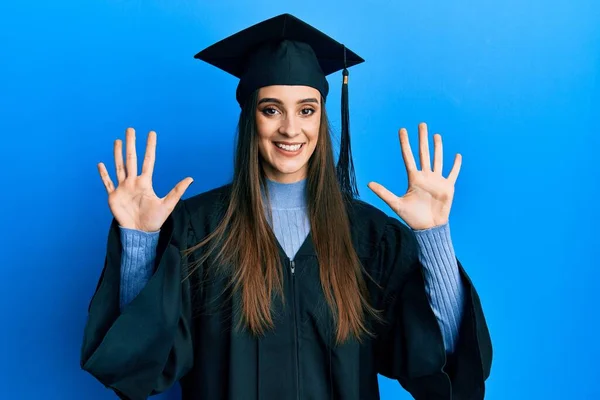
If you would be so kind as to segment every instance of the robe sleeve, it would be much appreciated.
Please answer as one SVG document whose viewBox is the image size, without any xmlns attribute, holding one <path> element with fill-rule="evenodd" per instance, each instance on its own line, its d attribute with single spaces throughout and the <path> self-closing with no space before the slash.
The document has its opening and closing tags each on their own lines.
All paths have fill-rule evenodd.
<svg viewBox="0 0 600 400">
<path fill-rule="evenodd" d="M 119 292 L 122 248 L 118 223 L 114 218 L 109 229 L 106 255 L 103 270 L 88 309 L 88 318 L 85 326 L 80 360 L 81 368 L 92 375 L 106 387 L 112 390 L 122 399 L 145 399 L 150 395 L 165 391 L 190 370 L 193 363 L 193 351 L 190 292 L 187 280 L 182 283 L 182 257 L 180 251 L 184 249 L 188 241 L 189 216 L 184 201 L 180 200 L 172 213 L 162 226 L 158 242 L 154 273 L 140 293 L 121 311 L 119 305 Z"/>
<path fill-rule="evenodd" d="M 485 382 L 490 373 L 492 358 L 492 347 L 491 340 L 479 297 L 472 282 L 457 259 L 461 279 L 465 289 L 463 317 L 459 328 L 456 348 L 452 354 L 446 354 L 442 334 L 427 297 L 423 269 L 418 256 L 418 245 L 413 232 L 398 220 L 390 218 L 378 248 L 377 261 L 384 272 L 384 317 L 387 323 L 376 343 L 376 360 L 378 372 L 386 377 L 397 380 L 416 399 L 476 400 L 484 398 Z"/>
</svg>

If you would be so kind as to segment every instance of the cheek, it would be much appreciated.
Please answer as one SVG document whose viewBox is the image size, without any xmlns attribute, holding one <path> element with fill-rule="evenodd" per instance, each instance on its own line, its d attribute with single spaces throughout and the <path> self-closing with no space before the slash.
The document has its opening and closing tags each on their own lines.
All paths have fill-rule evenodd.
<svg viewBox="0 0 600 400">
<path fill-rule="evenodd" d="M 267 150 L 267 146 L 270 142 L 270 139 L 272 135 L 272 129 L 270 121 L 266 119 L 260 115 L 257 115 L 257 119 L 256 122 L 257 126 L 258 144 L 259 150 L 262 156 L 265 156 Z"/>
<path fill-rule="evenodd" d="M 310 142 L 310 146 L 312 147 L 316 146 L 318 140 L 320 127 L 320 123 L 317 119 L 317 122 L 312 123 L 305 131 L 308 138 Z"/>
<path fill-rule="evenodd" d="M 264 137 L 268 131 L 268 121 L 264 118 L 262 116 L 259 112 L 256 117 L 256 126 L 258 135 L 261 140 Z"/>
</svg>

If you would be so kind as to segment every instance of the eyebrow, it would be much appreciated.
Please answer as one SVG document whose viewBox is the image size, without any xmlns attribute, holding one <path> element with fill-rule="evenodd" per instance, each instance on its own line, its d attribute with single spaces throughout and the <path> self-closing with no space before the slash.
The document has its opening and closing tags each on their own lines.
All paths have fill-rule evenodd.
<svg viewBox="0 0 600 400">
<path fill-rule="evenodd" d="M 260 104 L 269 102 L 270 103 L 275 103 L 281 105 L 284 103 L 280 100 L 276 98 L 263 98 L 258 102 L 259 106 Z M 315 98 L 307 98 L 298 101 L 297 104 L 312 103 L 320 104 L 319 103 L 319 101 Z"/>
</svg>

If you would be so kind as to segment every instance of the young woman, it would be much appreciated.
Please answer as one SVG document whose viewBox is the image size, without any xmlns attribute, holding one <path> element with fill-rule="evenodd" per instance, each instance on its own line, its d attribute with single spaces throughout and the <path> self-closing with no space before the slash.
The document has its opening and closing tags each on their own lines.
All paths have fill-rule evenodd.
<svg viewBox="0 0 600 400">
<path fill-rule="evenodd" d="M 303 22 L 287 14 L 261 22 L 206 49 L 196 56 L 241 78 L 236 95 L 241 107 L 234 175 L 231 184 L 182 200 L 192 178 L 183 179 L 165 198 L 158 198 L 152 188 L 156 134 L 150 131 L 141 175 L 137 176 L 134 129 L 127 129 L 125 166 L 120 141 L 115 141 L 116 188 L 102 162 L 99 168 L 113 216 L 104 268 L 90 305 L 81 358 L 82 367 L 124 399 L 142 399 L 181 383 L 183 399 L 379 399 L 377 374 L 395 379 L 417 399 L 482 399 L 492 359 L 491 342 L 478 295 L 452 249 L 448 219 L 461 159 L 458 155 L 447 179 L 442 176 L 442 137 L 434 135 L 433 168 L 430 163 L 427 127 L 419 124 L 420 171 L 415 162 L 405 129 L 400 129 L 400 142 L 409 182 L 408 192 L 399 198 L 375 182 L 369 185 L 407 225 L 356 199 L 347 122 L 347 78 L 344 82 L 342 146 L 336 170 L 325 105 L 328 89 L 326 75 L 347 67 L 363 61 L 357 55 Z"/>
</svg>

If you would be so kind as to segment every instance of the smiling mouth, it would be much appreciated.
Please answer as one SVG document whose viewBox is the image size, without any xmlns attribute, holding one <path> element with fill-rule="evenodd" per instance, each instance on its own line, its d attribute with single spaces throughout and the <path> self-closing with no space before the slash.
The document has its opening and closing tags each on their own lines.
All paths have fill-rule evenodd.
<svg viewBox="0 0 600 400">
<path fill-rule="evenodd" d="M 276 146 L 280 149 L 290 152 L 295 152 L 301 149 L 304 144 L 305 143 L 291 144 L 287 144 L 274 142 L 275 146 Z"/>
</svg>

